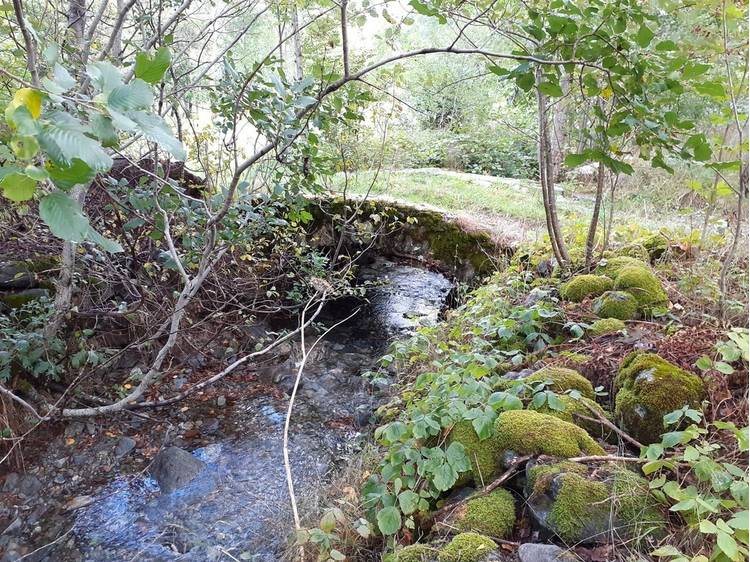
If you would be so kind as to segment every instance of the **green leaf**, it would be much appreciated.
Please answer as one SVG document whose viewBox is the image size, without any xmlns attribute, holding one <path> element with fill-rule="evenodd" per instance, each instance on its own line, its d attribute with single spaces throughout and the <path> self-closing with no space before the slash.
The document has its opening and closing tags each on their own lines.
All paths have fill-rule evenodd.
<svg viewBox="0 0 750 562">
<path fill-rule="evenodd" d="M 725 362 L 721 361 L 714 362 L 714 368 L 720 372 L 724 374 L 732 374 L 736 370 L 732 366 Z"/>
<path fill-rule="evenodd" d="M 544 94 L 551 97 L 561 97 L 564 95 L 563 91 L 561 87 L 558 83 L 547 81 L 549 82 L 544 82 L 539 85 L 539 90 Z"/>
<path fill-rule="evenodd" d="M 71 165 L 74 159 L 78 158 L 88 164 L 90 168 L 98 172 L 108 171 L 112 165 L 112 159 L 103 149 L 99 143 L 84 134 L 85 129 L 77 119 L 66 113 L 59 111 L 54 112 L 38 137 L 41 146 L 55 163 L 63 167 Z"/>
<path fill-rule="evenodd" d="M 695 89 L 698 93 L 719 99 L 725 99 L 727 96 L 724 86 L 721 82 L 715 81 L 709 81 L 701 83 L 695 84 Z"/>
<path fill-rule="evenodd" d="M 548 392 L 547 399 L 548 406 L 553 410 L 561 412 L 566 410 L 565 405 L 556 394 L 552 392 Z"/>
<path fill-rule="evenodd" d="M 86 70 L 93 83 L 103 94 L 107 95 L 114 89 L 123 84 L 123 79 L 119 70 L 110 63 L 105 61 L 98 61 L 87 65 Z"/>
<path fill-rule="evenodd" d="M 394 535 L 401 527 L 401 515 L 397 507 L 390 506 L 382 509 L 378 512 L 376 517 L 379 530 L 380 530 L 383 535 Z"/>
<path fill-rule="evenodd" d="M 432 482 L 436 489 L 442 492 L 451 489 L 455 483 L 458 477 L 458 474 L 449 464 L 445 463 L 439 466 L 434 472 Z"/>
<path fill-rule="evenodd" d="M 654 32 L 643 23 L 639 29 L 635 37 L 636 42 L 640 47 L 645 48 L 649 45 L 654 36 Z"/>
<path fill-rule="evenodd" d="M 652 556 L 662 557 L 671 556 L 681 556 L 682 554 L 678 549 L 672 546 L 663 546 L 651 552 Z"/>
<path fill-rule="evenodd" d="M 696 367 L 703 371 L 706 371 L 711 369 L 713 365 L 713 362 L 708 356 L 704 355 L 697 360 L 696 364 L 695 362 Z"/>
<path fill-rule="evenodd" d="M 0 182 L 0 187 L 2 187 L 4 196 L 14 202 L 20 202 L 30 200 L 33 196 L 36 190 L 37 181 L 32 178 L 24 174 L 18 173 L 11 173 L 4 176 Z"/>
<path fill-rule="evenodd" d="M 736 559 L 739 552 L 737 543 L 731 535 L 723 531 L 719 530 L 717 534 L 717 545 L 724 554 L 732 560 Z"/>
<path fill-rule="evenodd" d="M 96 172 L 87 164 L 81 160 L 76 158 L 72 162 L 70 166 L 61 167 L 50 161 L 47 165 L 47 170 L 53 182 L 59 189 L 68 190 L 78 184 L 87 184 L 96 176 Z"/>
<path fill-rule="evenodd" d="M 107 105 L 116 111 L 123 112 L 138 110 L 149 109 L 153 101 L 153 93 L 150 86 L 142 80 L 135 79 L 128 84 L 115 87 L 109 94 L 107 98 Z"/>
<path fill-rule="evenodd" d="M 471 467 L 470 463 L 466 455 L 464 447 L 460 442 L 453 442 L 446 450 L 446 459 L 453 469 L 460 473 L 468 471 Z"/>
<path fill-rule="evenodd" d="M 39 205 L 39 212 L 41 217 L 48 226 L 54 235 L 71 242 L 80 242 L 85 239 L 89 231 L 89 221 L 84 215 L 78 203 L 63 192 L 55 191 L 42 198 Z"/>
<path fill-rule="evenodd" d="M 656 44 L 655 49 L 657 51 L 663 52 L 670 51 L 674 51 L 678 49 L 674 41 L 669 40 L 665 40 L 660 42 Z"/>
<path fill-rule="evenodd" d="M 166 122 L 157 115 L 141 112 L 132 112 L 127 115 L 137 124 L 138 128 L 146 139 L 156 143 L 163 149 L 169 152 L 178 160 L 186 160 L 186 153 L 182 143 L 175 138 Z"/>
<path fill-rule="evenodd" d="M 699 76 L 703 74 L 708 71 L 711 67 L 711 65 L 699 63 L 695 63 L 687 62 L 682 71 L 682 79 L 691 79 Z"/>
<path fill-rule="evenodd" d="M 58 63 L 55 63 L 53 70 L 53 79 L 55 83 L 61 87 L 63 92 L 67 91 L 71 89 L 76 85 L 76 81 L 64 67 Z"/>
<path fill-rule="evenodd" d="M 529 91 L 534 86 L 535 80 L 533 72 L 528 72 L 517 76 L 516 81 L 517 86 L 524 91 Z"/>
<path fill-rule="evenodd" d="M 135 70 L 135 76 L 148 83 L 153 84 L 159 83 L 162 79 L 171 62 L 171 55 L 170 50 L 166 47 L 160 47 L 152 58 L 148 53 L 140 52 L 136 55 Z"/>
<path fill-rule="evenodd" d="M 333 549 L 329 552 L 329 556 L 334 560 L 338 561 L 342 561 L 346 559 L 345 555 L 339 551 L 335 549 Z"/>
<path fill-rule="evenodd" d="M 567 167 L 574 168 L 583 164 L 589 159 L 587 153 L 567 154 L 564 161 Z"/>
<path fill-rule="evenodd" d="M 416 493 L 410 490 L 405 490 L 399 494 L 398 499 L 401 510 L 405 515 L 408 515 L 415 512 L 419 506 L 420 496 Z"/>
<path fill-rule="evenodd" d="M 87 233 L 86 238 L 100 247 L 105 251 L 109 253 L 120 253 L 124 251 L 123 247 L 116 241 L 105 237 L 92 227 L 90 227 Z"/>
<path fill-rule="evenodd" d="M 115 147 L 119 144 L 119 139 L 111 118 L 95 112 L 90 118 L 89 122 L 91 130 L 93 133 L 105 147 Z"/>
<path fill-rule="evenodd" d="M 19 135 L 12 138 L 10 142 L 10 146 L 17 158 L 21 160 L 30 160 L 36 155 L 39 149 L 39 144 L 35 137 L 30 135 Z"/>
<path fill-rule="evenodd" d="M 494 74 L 498 76 L 504 77 L 510 73 L 510 70 L 504 68 L 497 65 L 492 64 L 488 64 L 490 65 L 487 65 L 487 69 Z"/>
</svg>

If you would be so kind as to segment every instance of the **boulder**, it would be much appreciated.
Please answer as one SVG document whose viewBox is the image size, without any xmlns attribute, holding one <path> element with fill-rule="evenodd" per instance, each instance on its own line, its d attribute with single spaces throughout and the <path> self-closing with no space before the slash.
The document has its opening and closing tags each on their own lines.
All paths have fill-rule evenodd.
<svg viewBox="0 0 750 562">
<path fill-rule="evenodd" d="M 136 445 L 136 441 L 129 437 L 123 435 L 118 441 L 115 447 L 115 456 L 119 458 L 124 457 L 130 453 L 134 449 Z"/>
<path fill-rule="evenodd" d="M 439 551 L 438 556 L 439 562 L 489 562 L 492 560 L 500 560 L 497 557 L 497 545 L 491 538 L 477 533 L 468 532 L 456 535 L 450 543 L 445 546 Z"/>
<path fill-rule="evenodd" d="M 634 352 L 626 356 L 614 381 L 615 391 L 615 416 L 625 431 L 646 445 L 660 441 L 660 436 L 664 432 L 663 419 L 665 415 L 686 405 L 698 408 L 705 394 L 704 383 L 700 377 L 684 370 L 653 353 Z"/>
<path fill-rule="evenodd" d="M 450 512 L 449 516 L 441 522 L 440 527 L 444 526 L 462 532 L 475 532 L 503 539 L 510 537 L 516 520 L 514 496 L 507 490 L 503 489 L 497 489 L 487 495 L 476 497 L 467 501 Z"/>
<path fill-rule="evenodd" d="M 613 536 L 620 540 L 645 539 L 649 537 L 658 538 L 664 531 L 666 520 L 655 499 L 650 493 L 647 481 L 628 469 L 613 465 L 606 465 L 591 473 L 585 465 L 565 461 L 548 464 L 527 463 L 526 472 L 527 481 L 526 486 L 527 505 L 536 524 L 545 535 L 558 538 L 568 544 L 609 542 Z"/>
<path fill-rule="evenodd" d="M 637 315 L 638 307 L 638 300 L 628 292 L 620 291 L 607 291 L 595 300 L 593 304 L 593 311 L 601 318 L 613 318 L 622 321 L 633 319 Z"/>
<path fill-rule="evenodd" d="M 575 302 L 580 302 L 589 297 L 596 297 L 613 288 L 613 280 L 606 276 L 585 274 L 576 276 L 566 283 L 560 289 L 560 295 L 563 299 Z"/>
<path fill-rule="evenodd" d="M 5 262 L 0 264 L 0 290 L 18 290 L 34 288 L 38 286 L 36 275 L 32 272 L 24 262 Z"/>
<path fill-rule="evenodd" d="M 5 294 L 0 297 L 0 302 L 11 308 L 19 308 L 31 301 L 50 297 L 50 292 L 48 289 L 36 288 L 32 288 Z"/>
<path fill-rule="evenodd" d="M 626 325 L 622 320 L 615 318 L 602 318 L 592 323 L 588 331 L 590 335 L 596 337 L 619 332 L 626 329 Z"/>
<path fill-rule="evenodd" d="M 519 562 L 574 562 L 580 559 L 577 556 L 555 545 L 549 544 L 525 543 L 518 548 L 517 557 Z"/>
<path fill-rule="evenodd" d="M 163 494 L 168 494 L 185 485 L 192 481 L 196 476 L 202 472 L 205 467 L 205 463 L 188 452 L 177 447 L 171 446 L 160 452 L 154 460 L 150 468 L 150 474 L 157 482 Z"/>
</svg>

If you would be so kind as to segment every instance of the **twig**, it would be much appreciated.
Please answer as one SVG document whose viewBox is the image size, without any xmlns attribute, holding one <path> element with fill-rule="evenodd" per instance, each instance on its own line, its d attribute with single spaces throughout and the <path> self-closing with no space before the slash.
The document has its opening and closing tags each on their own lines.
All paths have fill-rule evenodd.
<svg viewBox="0 0 750 562">
<path fill-rule="evenodd" d="M 641 443 L 608 420 L 598 411 L 593 407 L 584 401 L 579 402 L 597 417 L 595 420 L 588 418 L 592 421 L 596 421 L 609 428 L 631 444 L 639 448 L 644 448 L 645 446 Z M 584 418 L 586 417 L 579 414 L 574 414 Z"/>
</svg>

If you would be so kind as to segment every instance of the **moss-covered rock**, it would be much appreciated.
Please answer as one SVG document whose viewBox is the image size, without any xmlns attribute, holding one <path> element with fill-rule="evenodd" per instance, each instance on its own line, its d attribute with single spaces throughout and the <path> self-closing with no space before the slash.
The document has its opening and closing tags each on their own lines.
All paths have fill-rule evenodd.
<svg viewBox="0 0 750 562">
<path fill-rule="evenodd" d="M 644 444 L 658 442 L 663 431 L 663 416 L 686 405 L 698 408 L 704 396 L 704 384 L 701 378 L 678 367 L 653 353 L 635 352 L 626 356 L 614 381 L 616 391 L 615 400 L 615 416 L 620 422 L 624 430 Z"/>
<path fill-rule="evenodd" d="M 600 275 L 604 275 L 610 278 L 614 281 L 622 269 L 629 266 L 634 266 L 649 267 L 645 262 L 629 256 L 614 256 L 616 257 L 609 258 L 600 262 L 596 269 L 596 273 Z"/>
<path fill-rule="evenodd" d="M 586 430 L 589 434 L 598 439 L 607 439 L 610 434 L 610 430 L 600 423 L 593 421 L 589 421 L 576 415 L 579 414 L 588 418 L 596 418 L 590 409 L 594 409 L 597 413 L 605 418 L 609 417 L 599 404 L 592 400 L 582 396 L 578 400 L 568 395 L 557 396 L 564 406 L 564 410 L 557 410 L 550 408 L 547 402 L 539 407 L 529 406 L 529 408 L 542 413 L 550 415 L 567 422 L 572 423 Z"/>
<path fill-rule="evenodd" d="M 547 455 L 559 457 L 573 457 L 585 454 L 596 455 L 605 452 L 584 429 L 551 415 L 529 410 L 513 410 L 500 413 L 495 423 L 493 440 L 498 448 L 503 451 L 512 451 L 518 454 Z"/>
<path fill-rule="evenodd" d="M 24 305 L 29 303 L 34 300 L 43 299 L 48 299 L 50 296 L 50 292 L 46 289 L 35 288 L 37 289 L 29 289 L 8 293 L 0 296 L 0 302 L 1 302 L 11 308 L 20 308 Z"/>
<path fill-rule="evenodd" d="M 541 369 L 521 380 L 528 384 L 533 384 L 546 381 L 551 381 L 551 384 L 546 388 L 558 393 L 563 393 L 569 390 L 577 390 L 584 396 L 591 399 L 595 397 L 594 389 L 590 381 L 574 370 L 568 368 L 552 366 L 548 366 Z"/>
<path fill-rule="evenodd" d="M 619 291 L 607 291 L 595 300 L 593 304 L 593 311 L 601 318 L 614 318 L 620 320 L 628 320 L 632 319 L 636 316 L 638 308 L 638 302 L 634 296 L 627 292 Z"/>
<path fill-rule="evenodd" d="M 617 332 L 627 329 L 625 324 L 621 319 L 611 318 L 606 318 L 600 319 L 592 323 L 588 333 L 594 337 Z"/>
<path fill-rule="evenodd" d="M 567 362 L 571 364 L 580 365 L 584 365 L 592 358 L 588 355 L 574 352 L 567 350 L 560 352 L 559 356 Z"/>
<path fill-rule="evenodd" d="M 587 275 L 579 275 L 574 277 L 560 288 L 560 294 L 563 299 L 575 302 L 580 302 L 589 297 L 595 297 L 613 288 L 613 280 L 606 276 L 600 275 Z"/>
<path fill-rule="evenodd" d="M 647 482 L 629 470 L 614 465 L 601 467 L 592 473 L 583 465 L 567 462 L 537 465 L 531 462 L 527 468 L 527 503 L 537 524 L 550 534 L 569 544 L 609 541 L 613 535 L 624 540 L 660 535 L 666 520 L 655 499 L 650 495 Z"/>
<path fill-rule="evenodd" d="M 658 259 L 669 249 L 670 241 L 663 233 L 656 233 L 645 238 L 640 242 L 647 252 L 649 259 L 654 260 Z"/>
<path fill-rule="evenodd" d="M 614 252 L 616 256 L 627 256 L 643 262 L 647 262 L 651 259 L 648 251 L 641 243 L 633 243 L 619 248 Z"/>
<path fill-rule="evenodd" d="M 470 460 L 472 465 L 471 476 L 474 482 L 479 484 L 491 482 L 499 472 L 501 459 L 501 450 L 493 436 L 480 441 L 471 421 L 461 421 L 454 425 L 448 437 L 448 443 L 457 442 L 463 445 L 465 453 Z M 465 483 L 467 479 L 460 479 Z"/>
<path fill-rule="evenodd" d="M 655 307 L 664 306 L 668 304 L 668 297 L 661 282 L 651 269 L 647 267 L 637 266 L 633 265 L 622 268 L 614 281 L 614 289 L 618 291 L 624 291 L 629 293 L 635 298 L 638 303 L 639 309 L 647 311 Z"/>
<path fill-rule="evenodd" d="M 469 532 L 459 534 L 454 537 L 451 542 L 440 550 L 438 558 L 440 562 L 481 562 L 498 549 L 497 546 L 491 538 L 475 533 Z"/>
<path fill-rule="evenodd" d="M 511 536 L 516 517 L 514 497 L 510 492 L 504 489 L 497 489 L 487 495 L 469 500 L 453 513 L 450 519 L 450 525 L 462 532 L 475 532 L 498 538 L 506 538 Z"/>
<path fill-rule="evenodd" d="M 418 543 L 407 546 L 397 551 L 391 558 L 391 562 L 430 562 L 436 559 L 438 554 L 438 550 L 428 545 Z"/>
</svg>

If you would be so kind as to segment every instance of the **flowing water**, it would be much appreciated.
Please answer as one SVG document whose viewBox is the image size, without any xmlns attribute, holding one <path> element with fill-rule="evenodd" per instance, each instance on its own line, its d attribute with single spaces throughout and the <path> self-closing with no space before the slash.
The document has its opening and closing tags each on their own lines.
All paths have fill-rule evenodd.
<svg viewBox="0 0 750 562">
<path fill-rule="evenodd" d="M 73 532 L 78 552 L 88 561 L 153 560 L 205 561 L 210 560 L 277 561 L 293 530 L 289 498 L 284 473 L 281 441 L 287 402 L 265 396 L 234 403 L 230 418 L 237 431 L 191 453 L 206 463 L 204 471 L 187 485 L 169 494 L 161 494 L 157 483 L 146 475 L 117 477 L 96 492 L 94 503 L 77 511 Z M 360 375 L 370 369 L 392 339 L 412 332 L 418 325 L 435 323 L 453 285 L 440 274 L 379 259 L 360 273 L 361 280 L 377 282 L 368 292 L 368 301 L 354 318 L 333 331 L 316 349 L 308 363 L 296 405 L 291 431 L 290 454 L 296 494 L 303 507 L 315 506 L 317 491 L 360 445 L 363 435 L 358 428 L 379 400 Z M 274 380 L 289 387 L 296 367 L 293 363 L 279 368 Z M 328 323 L 347 316 L 351 309 L 333 304 L 326 317 Z M 359 423 L 336 423 L 342 420 L 359 420 Z M 52 551 L 48 560 L 59 560 Z"/>
</svg>

